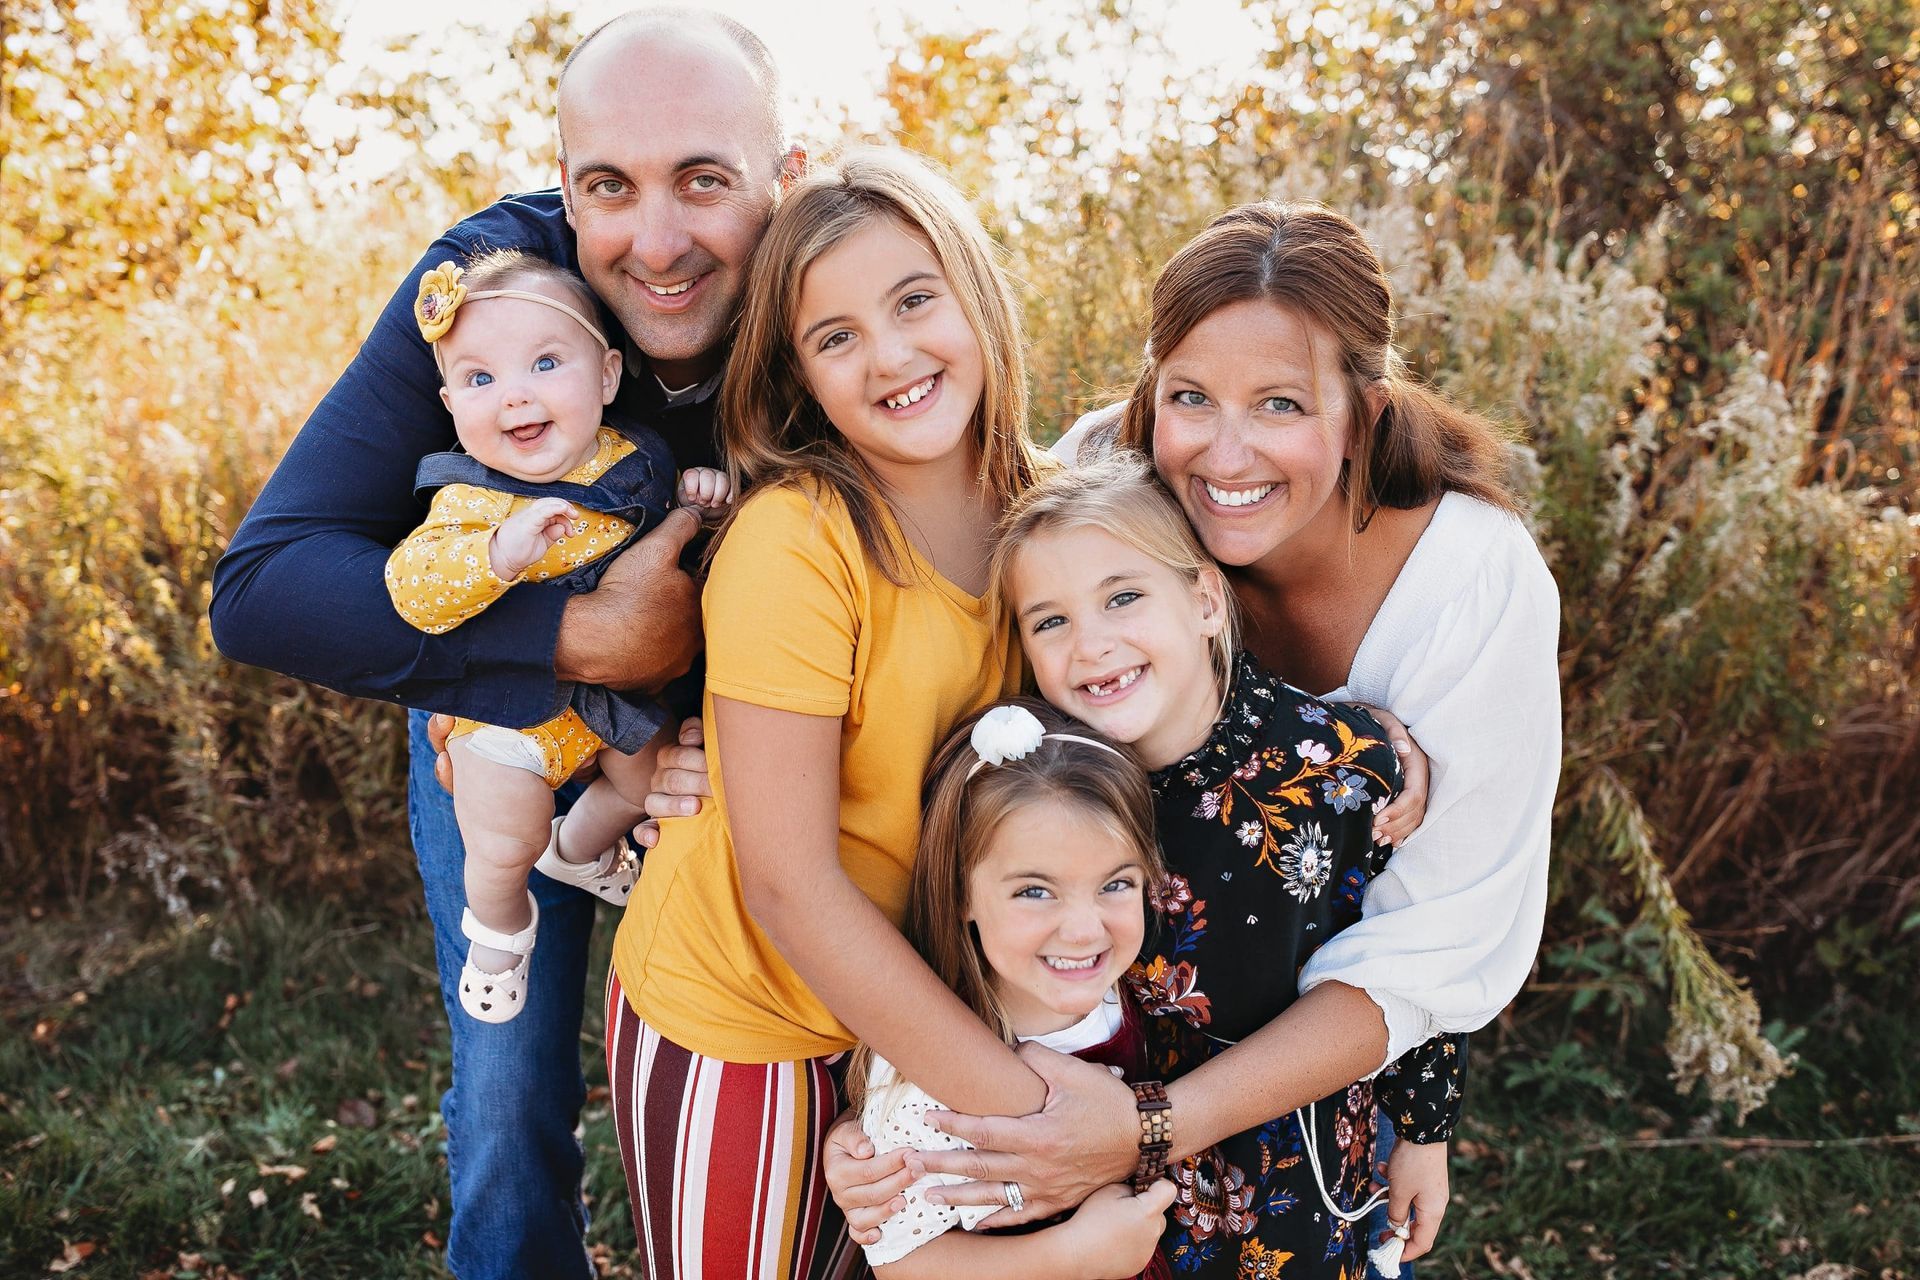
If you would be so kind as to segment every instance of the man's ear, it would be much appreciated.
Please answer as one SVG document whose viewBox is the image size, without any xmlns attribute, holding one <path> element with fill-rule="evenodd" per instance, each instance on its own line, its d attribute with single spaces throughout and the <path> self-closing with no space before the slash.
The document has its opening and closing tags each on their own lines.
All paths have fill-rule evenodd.
<svg viewBox="0 0 1920 1280">
<path fill-rule="evenodd" d="M 778 183 L 780 193 L 784 195 L 788 191 L 802 178 L 807 174 L 809 166 L 809 157 L 805 147 L 799 144 L 793 144 L 781 159 Z"/>
<path fill-rule="evenodd" d="M 560 159 L 560 187 L 566 220 L 569 226 L 577 230 L 574 207 L 571 193 L 570 176 L 566 160 L 563 155 Z"/>
<path fill-rule="evenodd" d="M 1201 609 L 1201 633 L 1210 638 L 1220 633 L 1227 621 L 1226 586 L 1223 574 L 1217 567 L 1209 565 L 1201 569 L 1194 587 Z"/>
<path fill-rule="evenodd" d="M 621 350 L 609 347 L 605 354 L 602 373 L 603 383 L 603 405 L 611 404 L 617 393 L 623 362 L 623 356 Z"/>
</svg>

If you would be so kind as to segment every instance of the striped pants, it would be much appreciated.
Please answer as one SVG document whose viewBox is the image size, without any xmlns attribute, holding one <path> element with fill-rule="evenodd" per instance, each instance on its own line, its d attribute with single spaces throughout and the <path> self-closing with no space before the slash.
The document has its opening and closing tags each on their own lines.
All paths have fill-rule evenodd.
<svg viewBox="0 0 1920 1280">
<path fill-rule="evenodd" d="M 840 1110 L 839 1061 L 820 1059 L 768 1064 L 736 1064 L 702 1056 L 666 1040 L 639 1018 L 625 999 L 617 976 L 610 973 L 607 991 L 607 1048 L 614 1120 L 629 1190 L 642 1274 L 652 1280 L 842 1280 L 866 1273 L 861 1250 L 848 1239 L 841 1214 L 827 1193 L 819 1160 L 824 1138 Z"/>
</svg>

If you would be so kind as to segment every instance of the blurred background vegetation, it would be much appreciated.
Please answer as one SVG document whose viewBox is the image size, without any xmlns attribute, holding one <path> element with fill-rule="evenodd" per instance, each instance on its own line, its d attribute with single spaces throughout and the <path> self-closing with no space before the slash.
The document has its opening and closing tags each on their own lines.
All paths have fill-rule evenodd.
<svg viewBox="0 0 1920 1280">
<path fill-rule="evenodd" d="M 1914 517 L 1920 452 L 1920 20 L 1911 2 L 1444 0 L 1434 4 L 1245 0 L 1270 41 L 1245 83 L 1199 85 L 1170 70 L 1162 5 L 1054 0 L 1022 32 L 909 27 L 881 86 L 886 135 L 945 162 L 976 196 L 1026 291 L 1036 434 L 1044 439 L 1130 381 L 1153 269 L 1218 210 L 1243 199 L 1316 197 L 1361 220 L 1392 270 L 1411 359 L 1436 384 L 1511 424 L 1537 535 L 1561 586 L 1566 728 L 1551 916 L 1536 983 L 1482 1043 L 1461 1197 L 1480 1194 L 1473 1165 L 1568 1107 L 1643 1144 L 1888 1141 L 1892 1165 L 1832 1175 L 1912 1186 L 1920 1097 L 1912 1074 L 1839 1078 L 1893 1051 L 1885 1026 L 1920 961 L 1920 526 Z M 554 167 L 547 120 L 558 63 L 581 29 L 557 10 L 525 21 L 482 78 L 422 49 L 407 75 L 347 75 L 325 0 L 54 0 L 1 14 L 0 174 L 0 874 L 8 885 L 0 1150 L 30 1153 L 0 1179 L 2 1250 L 95 1268 L 67 1214 L 89 1197 L 85 1138 L 60 1155 L 61 1081 L 102 1069 L 102 993 L 157 956 L 185 965 L 182 991 L 281 927 L 315 954 L 367 927 L 399 929 L 374 988 L 413 984 L 392 1057 L 440 1069 L 406 832 L 401 717 L 219 658 L 205 624 L 212 566 L 274 462 L 421 247 L 444 225 Z M 1445 1258 L 1462 1274 L 1530 1274 L 1503 1242 L 1523 1234 L 1568 1274 L 1638 1274 L 1542 1204 L 1540 1223 L 1462 1225 Z M 1691 1254 L 1698 1275 L 1803 1272 L 1826 1246 L 1783 1218 L 1733 1252 Z M 1920 1201 L 1908 1190 L 1898 1221 L 1841 1232 L 1863 1274 L 1904 1275 L 1920 1252 Z M 231 1189 L 153 1228 L 187 1260 L 250 1239 Z M 229 1030 L 251 1005 L 224 1003 L 176 1054 L 197 1088 L 248 1058 Z M 159 1032 L 114 1024 L 139 1052 L 102 1070 L 150 1126 L 155 1086 L 129 1086 Z M 1799 1054 L 1798 1096 L 1762 1111 Z M 1793 1138 L 1751 1138 L 1776 1110 Z M 285 1258 L 269 1233 L 248 1257 Z M 210 1127 L 238 1103 L 208 1101 Z M 417 1223 L 394 1237 L 421 1253 Z"/>
</svg>

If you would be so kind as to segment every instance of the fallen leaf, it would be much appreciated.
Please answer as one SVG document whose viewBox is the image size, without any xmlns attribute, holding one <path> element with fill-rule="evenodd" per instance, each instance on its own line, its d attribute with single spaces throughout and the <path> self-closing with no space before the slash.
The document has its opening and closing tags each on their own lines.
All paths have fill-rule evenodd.
<svg viewBox="0 0 1920 1280">
<path fill-rule="evenodd" d="M 285 1060 L 276 1066 L 274 1074 L 281 1082 L 289 1081 L 297 1074 L 300 1064 L 300 1059 L 296 1056 Z"/>
<path fill-rule="evenodd" d="M 338 1140 L 337 1134 L 331 1133 L 324 1135 L 313 1143 L 310 1149 L 313 1154 L 327 1154 L 336 1148 Z"/>
<path fill-rule="evenodd" d="M 442 1247 L 442 1240 L 433 1232 L 430 1230 L 423 1233 L 422 1238 L 422 1242 L 430 1248 L 437 1250 Z"/>
<path fill-rule="evenodd" d="M 97 1250 L 98 1246 L 92 1242 L 71 1243 L 63 1241 L 63 1250 L 61 1255 L 48 1263 L 46 1268 L 49 1273 L 63 1273 L 80 1265 Z"/>
<path fill-rule="evenodd" d="M 257 1168 L 260 1176 L 264 1177 L 279 1176 L 284 1176 L 290 1181 L 297 1181 L 304 1178 L 308 1172 L 305 1167 L 291 1164 L 285 1165 L 273 1165 L 259 1164 Z"/>
<path fill-rule="evenodd" d="M 223 1199 L 231 1195 L 235 1188 L 237 1180 L 233 1178 L 229 1178 L 222 1183 L 219 1190 Z M 198 1269 L 196 1268 L 186 1268 L 186 1264 L 182 1262 L 181 1267 L 188 1269 Z"/>
<path fill-rule="evenodd" d="M 256 1210 L 265 1206 L 268 1200 L 267 1193 L 262 1189 L 256 1188 L 249 1191 L 248 1196 L 249 1203 Z"/>
<path fill-rule="evenodd" d="M 317 1222 L 324 1222 L 323 1215 L 317 1205 L 317 1194 L 310 1192 L 302 1195 L 300 1203 L 300 1211 L 303 1215 L 311 1217 Z"/>
<path fill-rule="evenodd" d="M 340 1102 L 336 1110 L 335 1121 L 343 1127 L 369 1129 L 377 1125 L 378 1115 L 371 1103 L 361 1098 L 349 1098 Z"/>
</svg>

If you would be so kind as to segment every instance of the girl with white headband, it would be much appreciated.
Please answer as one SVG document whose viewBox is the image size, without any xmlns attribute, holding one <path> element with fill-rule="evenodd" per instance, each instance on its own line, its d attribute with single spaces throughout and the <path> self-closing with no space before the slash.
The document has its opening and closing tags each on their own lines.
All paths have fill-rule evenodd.
<svg viewBox="0 0 1920 1280">
<path fill-rule="evenodd" d="M 995 705 L 962 722 L 935 757 L 928 774 L 918 854 L 909 884 L 903 932 L 939 977 L 1008 1044 L 1029 1040 L 1139 1079 L 1145 1066 L 1140 1016 L 1117 984 L 1142 947 L 1147 899 L 1161 888 L 1165 875 L 1153 828 L 1153 800 L 1146 771 L 1136 758 L 1041 702 L 1024 699 Z M 1174 1187 L 1162 1178 L 1136 1196 L 1119 1184 L 1097 1191 L 1064 1220 L 1029 1234 L 971 1233 L 994 1210 L 931 1204 L 924 1193 L 957 1177 L 933 1175 L 905 1191 L 903 1204 L 864 1251 L 882 1280 L 894 1275 L 1169 1276 L 1155 1249 Z M 925 1113 L 939 1104 L 864 1044 L 856 1049 L 846 1077 L 849 1105 L 877 1149 L 950 1149 L 965 1145 L 929 1125 Z"/>
<path fill-rule="evenodd" d="M 589 590 L 618 552 L 664 517 L 676 494 L 673 457 L 662 438 L 646 427 L 617 431 L 603 423 L 602 411 L 614 398 L 623 363 L 596 323 L 594 299 L 578 275 L 529 254 L 502 250 L 460 265 L 448 262 L 423 277 L 414 313 L 443 377 L 441 398 L 453 416 L 461 451 L 432 455 L 421 462 L 416 488 L 436 490 L 426 521 L 395 547 L 384 573 L 395 608 L 410 624 L 431 635 L 446 632 L 477 615 L 520 581 L 560 581 Z M 533 728 L 511 729 L 460 719 L 449 736 L 456 813 L 466 850 L 463 931 L 472 943 L 459 985 L 460 1005 L 479 1021 L 506 1022 L 524 1009 L 539 914 L 526 880 L 531 869 L 623 906 L 636 878 L 619 837 L 641 818 L 664 714 L 600 687 L 575 685 L 557 716 Z M 714 469 L 690 468 L 679 477 L 678 500 L 714 521 L 728 509 L 729 479 Z M 596 758 L 601 773 L 563 818 L 554 818 L 554 790 Z"/>
</svg>

